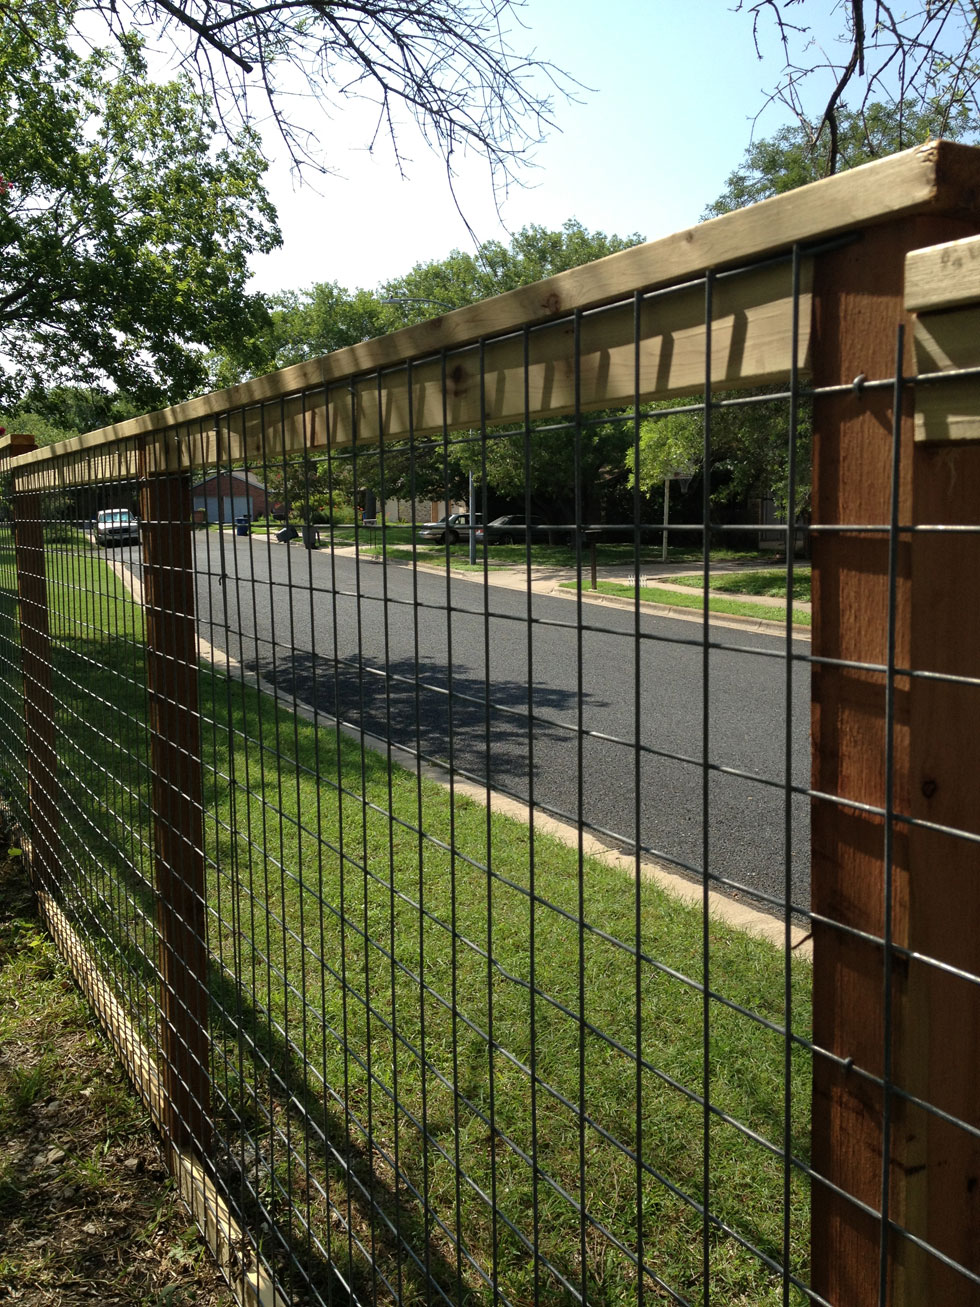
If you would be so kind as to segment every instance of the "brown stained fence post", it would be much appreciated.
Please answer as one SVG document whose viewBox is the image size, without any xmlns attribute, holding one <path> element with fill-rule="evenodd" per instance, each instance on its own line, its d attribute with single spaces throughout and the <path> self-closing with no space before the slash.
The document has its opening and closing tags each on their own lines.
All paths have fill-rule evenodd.
<svg viewBox="0 0 980 1307">
<path fill-rule="evenodd" d="M 886 676 L 846 663 L 887 664 L 889 545 L 887 533 L 856 529 L 891 521 L 892 390 L 861 392 L 860 384 L 847 394 L 817 399 L 814 405 L 813 679 L 812 684 L 813 788 L 821 795 L 812 802 L 812 901 L 814 921 L 814 1043 L 834 1056 L 814 1056 L 813 1167 L 839 1191 L 815 1179 L 812 1189 L 812 1288 L 838 1307 L 876 1307 L 883 1265 L 887 1303 L 911 1307 L 980 1303 L 977 1287 L 905 1238 L 906 1229 L 978 1272 L 978 1183 L 962 1131 L 952 1143 L 948 1131 L 875 1083 L 881 1077 L 932 1100 L 948 1075 L 958 1088 L 943 1098 L 949 1111 L 963 1108 L 966 1077 L 977 1095 L 977 985 L 947 983 L 892 955 L 890 1035 L 886 1045 L 885 960 L 885 821 L 859 805 L 886 808 Z M 904 320 L 904 259 L 907 251 L 973 233 L 977 222 L 933 216 L 895 221 L 820 259 L 815 276 L 813 379 L 816 387 L 895 375 L 897 325 Z M 898 816 L 929 811 L 961 826 L 978 801 L 976 730 L 980 730 L 975 688 L 965 692 L 904 677 L 894 678 L 892 803 Z M 940 543 L 901 535 L 897 563 L 895 667 L 949 669 L 942 644 L 964 617 L 976 632 L 980 590 L 976 536 Z M 965 956 L 961 913 L 975 930 L 970 945 L 975 973 L 980 879 L 976 845 L 956 848 L 892 821 L 891 936 L 900 950 L 936 944 L 955 929 Z M 976 521 L 980 497 L 977 459 L 964 459 L 953 470 L 934 454 L 913 448 L 912 396 L 907 391 L 902 412 L 898 521 Z M 888 1215 L 900 1228 L 885 1234 L 878 1218 L 882 1197 L 883 1123 L 887 1106 L 891 1122 Z M 923 1034 L 922 1012 L 951 999 L 948 990 L 956 988 L 959 1018 Z M 965 766 L 957 770 L 954 751 L 968 728 L 975 733 Z M 943 799 L 924 800 L 923 781 L 936 772 Z M 902 372 L 914 372 L 910 341 Z"/>
<path fill-rule="evenodd" d="M 210 1145 L 210 1082 L 208 1024 L 208 960 L 206 928 L 201 756 L 190 486 L 188 475 L 151 475 L 142 479 L 140 502 L 153 798 L 154 836 L 161 985 L 161 1070 L 166 1100 L 164 1130 L 174 1147 L 206 1155 Z"/>
<path fill-rule="evenodd" d="M 939 677 L 917 678 L 911 686 L 911 816 L 937 826 L 980 836 L 980 533 L 922 530 L 912 541 L 912 667 Z M 916 1024 L 915 1056 L 908 1065 L 909 1088 L 916 1096 L 977 1131 L 980 1127 L 980 986 L 974 978 L 980 977 L 980 845 L 923 825 L 910 830 L 910 938 L 909 1005 Z M 918 1155 L 911 1158 L 910 1204 L 916 1232 L 955 1261 L 980 1274 L 980 1143 L 974 1135 L 937 1115 L 918 1111 L 911 1118 Z M 957 404 L 956 383 L 933 392 L 950 413 L 966 410 L 969 432 L 966 441 L 932 443 L 916 438 L 912 467 L 913 522 L 918 526 L 980 526 L 980 399 L 974 383 L 966 405 Z M 919 1277 L 924 1301 L 954 1304 L 980 1302 L 980 1289 L 960 1281 L 933 1258 L 923 1259 Z M 976 360 L 976 297 L 963 325 Z M 954 293 L 962 294 L 961 270 L 954 265 L 945 280 Z M 944 262 L 949 250 L 927 256 L 926 266 Z M 927 350 L 920 362 L 920 373 L 935 367 Z"/>
<path fill-rule="evenodd" d="M 43 495 L 30 487 L 30 470 L 25 473 L 12 472 L 12 495 L 15 554 L 20 612 L 21 652 L 28 786 L 28 814 L 31 842 L 31 870 L 36 884 L 52 890 L 58 879 L 58 774 L 50 631 L 43 529 Z M 32 435 L 13 434 L 2 452 L 6 459 L 34 450 L 35 441 Z"/>
</svg>

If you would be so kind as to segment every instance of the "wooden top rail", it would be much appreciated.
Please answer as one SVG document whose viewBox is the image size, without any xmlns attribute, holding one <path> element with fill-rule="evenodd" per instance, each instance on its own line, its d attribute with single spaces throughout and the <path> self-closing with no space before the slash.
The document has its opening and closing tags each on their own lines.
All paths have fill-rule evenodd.
<svg viewBox="0 0 980 1307">
<path fill-rule="evenodd" d="M 814 243 L 900 216 L 971 213 L 980 207 L 980 149 L 946 142 L 931 143 L 828 179 L 394 333 L 20 457 L 15 467 L 32 469 L 46 485 L 111 480 L 300 450 L 465 428 L 567 413 L 575 406 L 570 317 L 581 310 L 577 401 L 585 408 L 612 407 L 705 389 L 704 291 L 686 284 L 707 273 L 751 264 L 801 243 Z M 731 389 L 786 380 L 790 366 L 791 289 L 788 269 L 761 268 L 717 284 L 712 323 L 711 385 Z M 809 272 L 804 273 L 797 365 L 806 368 L 809 342 Z M 640 342 L 634 341 L 634 294 L 678 286 L 678 293 L 642 302 Z M 642 381 L 638 397 L 634 383 L 637 347 Z M 529 409 L 524 396 L 525 362 L 529 368 Z"/>
<path fill-rule="evenodd" d="M 980 367 L 980 237 L 970 237 L 911 252 L 905 262 L 905 308 L 916 315 L 914 334 L 917 374 L 950 374 Z M 931 383 L 917 382 L 915 401 L 915 440 L 933 442 L 980 441 L 980 375 L 938 378 Z"/>
</svg>

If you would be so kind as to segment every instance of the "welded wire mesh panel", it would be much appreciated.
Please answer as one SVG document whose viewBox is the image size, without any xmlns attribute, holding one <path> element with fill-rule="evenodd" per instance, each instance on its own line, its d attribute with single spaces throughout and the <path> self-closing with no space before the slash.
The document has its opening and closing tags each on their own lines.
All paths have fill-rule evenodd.
<svg viewBox="0 0 980 1307">
<path fill-rule="evenodd" d="M 263 1222 L 265 1254 L 294 1291 L 366 1301 L 703 1301 L 710 1284 L 765 1302 L 806 1281 L 809 963 L 790 948 L 807 914 L 807 776 L 806 641 L 785 601 L 763 604 L 751 622 L 700 612 L 697 588 L 650 594 L 664 563 L 663 498 L 631 475 L 667 430 L 698 465 L 721 429 L 731 445 L 755 428 L 801 505 L 787 451 L 807 442 L 797 386 L 705 401 L 713 344 L 702 328 L 700 369 L 676 400 L 647 403 L 641 344 L 650 307 L 643 295 L 598 314 L 550 324 L 545 346 L 529 331 L 332 388 L 325 386 L 178 434 L 195 513 L 218 518 L 195 531 L 214 1102 L 218 1167 L 244 1222 Z M 710 478 L 696 478 L 675 499 L 667 573 L 703 574 L 758 555 L 763 524 L 782 594 L 787 587 L 786 522 L 715 519 Z M 633 360 L 635 403 L 614 409 L 575 404 L 580 368 L 606 314 L 614 315 L 619 349 Z M 546 413 L 535 369 L 557 335 L 565 341 L 566 414 Z M 440 395 L 475 362 L 478 402 L 473 425 L 453 429 Z M 787 259 L 776 272 L 790 306 L 798 265 Z M 709 303 L 711 285 L 679 289 L 684 305 Z M 457 509 L 467 517 L 441 533 L 421 528 Z M 652 606 L 695 600 L 685 619 Z M 328 446 L 319 433 L 338 428 L 356 438 Z M 489 395 L 503 368 L 505 402 Z"/>
<path fill-rule="evenodd" d="M 28 789 L 26 752 L 24 740 L 23 690 L 17 593 L 17 578 L 13 529 L 9 514 L 0 525 L 0 602 L 2 609 L 0 616 L 0 710 L 7 747 L 0 754 L 0 791 L 5 811 L 11 814 L 26 810 Z"/>
<path fill-rule="evenodd" d="M 230 1275 L 255 1277 L 264 1302 L 708 1304 L 888 1301 L 899 1244 L 960 1285 L 976 1281 L 969 1255 L 918 1215 L 912 1125 L 961 1162 L 978 1138 L 967 1103 L 924 1069 L 922 1009 L 936 1031 L 952 991 L 978 984 L 967 924 L 949 947 L 907 848 L 934 836 L 960 877 L 976 852 L 975 820 L 963 809 L 919 810 L 912 733 L 928 731 L 936 685 L 955 686 L 966 722 L 975 707 L 974 624 L 943 646 L 934 605 L 916 609 L 914 554 L 929 576 L 974 510 L 905 494 L 902 347 L 858 385 L 830 376 L 820 338 L 807 382 L 812 251 L 714 274 L 330 380 L 132 438 L 26 463 L 12 477 L 10 527 L 0 525 L 0 674 L 12 741 L 4 760 L 4 800 L 30 830 L 40 889 L 69 924 L 144 1048 L 158 1119 L 174 1158 L 200 1166 L 203 1223 L 220 1212 Z M 872 1298 L 832 1281 L 841 1230 L 864 1225 Z M 840 499 L 850 420 L 861 421 L 870 499 Z M 873 784 L 855 783 L 853 746 L 872 718 Z M 808 588 L 811 536 L 824 613 L 811 646 Z"/>
<path fill-rule="evenodd" d="M 147 791 L 146 691 L 143 613 L 123 580 L 128 560 L 139 560 L 135 483 L 109 480 L 97 487 L 66 465 L 55 476 L 27 473 L 8 483 L 4 583 L 4 711 L 8 717 L 8 746 L 4 753 L 4 798 L 30 835 L 38 892 L 55 898 L 141 1026 L 155 1026 L 156 994 L 151 812 Z M 101 535 L 96 523 L 112 522 L 112 541 Z M 111 564 L 104 548 L 120 536 Z M 118 472 L 122 456 L 110 460 Z"/>
<path fill-rule="evenodd" d="M 861 324 L 845 320 L 839 331 L 859 335 L 873 371 L 844 386 L 826 386 L 814 399 L 816 463 L 813 559 L 819 627 L 815 630 L 813 693 L 812 921 L 815 967 L 812 1238 L 813 1284 L 833 1302 L 974 1302 L 980 1285 L 972 1195 L 980 1128 L 972 1069 L 980 965 L 973 920 L 980 839 L 975 775 L 980 645 L 972 595 L 979 535 L 976 491 L 980 449 L 972 439 L 956 445 L 921 440 L 920 404 L 962 415 L 963 375 L 904 377 L 911 359 L 901 325 L 869 342 Z"/>
</svg>

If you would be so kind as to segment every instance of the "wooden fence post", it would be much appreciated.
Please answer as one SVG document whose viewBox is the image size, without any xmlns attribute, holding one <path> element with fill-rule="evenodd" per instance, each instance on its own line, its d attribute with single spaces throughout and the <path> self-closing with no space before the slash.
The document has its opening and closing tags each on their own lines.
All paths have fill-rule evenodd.
<svg viewBox="0 0 980 1307">
<path fill-rule="evenodd" d="M 886 675 L 846 664 L 887 664 L 889 544 L 887 532 L 857 529 L 891 520 L 892 390 L 862 392 L 860 382 L 847 394 L 818 398 L 814 404 L 813 674 L 812 679 L 813 789 L 819 794 L 812 802 L 812 904 L 814 917 L 814 1043 L 834 1056 L 814 1055 L 813 1167 L 839 1191 L 815 1179 L 812 1194 L 812 1288 L 838 1307 L 877 1307 L 882 1272 L 892 1307 L 977 1307 L 977 1287 L 904 1236 L 907 1230 L 977 1272 L 980 1217 L 976 1144 L 873 1082 L 882 1078 L 976 1122 L 977 1039 L 980 989 L 893 953 L 885 1002 L 885 819 L 859 806 L 886 807 Z M 925 948 L 978 970 L 980 883 L 976 845 L 912 829 L 900 817 L 924 815 L 977 830 L 978 689 L 923 682 L 905 675 L 894 678 L 893 727 L 891 938 L 900 950 Z M 813 360 L 815 387 L 895 375 L 897 325 L 904 320 L 904 255 L 913 249 L 974 233 L 977 223 L 938 216 L 895 221 L 820 259 L 815 274 Z M 895 667 L 978 672 L 980 574 L 975 536 L 898 538 Z M 941 453 L 913 447 L 912 395 L 906 390 L 902 413 L 898 521 L 978 521 L 980 464 L 972 454 L 951 462 Z M 902 1228 L 887 1230 L 875 1215 L 881 1205 L 885 1120 L 889 1120 L 888 1216 Z M 953 634 L 961 650 L 963 625 L 976 634 L 969 656 L 946 654 Z M 909 340 L 903 372 L 914 372 Z"/>
<path fill-rule="evenodd" d="M 190 483 L 188 475 L 146 475 L 141 480 L 140 501 L 154 820 L 154 837 L 161 986 L 161 1071 L 166 1101 L 164 1129 L 174 1147 L 206 1156 L 211 1144 L 208 1015 L 209 1004 L 203 833 L 203 806 Z"/>
<path fill-rule="evenodd" d="M 59 856 L 58 849 L 59 820 L 57 755 L 49 616 L 43 528 L 43 497 L 40 491 L 19 488 L 19 478 L 13 473 L 11 490 L 17 582 L 20 613 L 21 654 L 31 856 L 30 865 L 35 887 L 53 888 L 57 884 Z M 12 433 L 2 450 L 7 460 L 35 449 L 33 435 Z"/>
</svg>

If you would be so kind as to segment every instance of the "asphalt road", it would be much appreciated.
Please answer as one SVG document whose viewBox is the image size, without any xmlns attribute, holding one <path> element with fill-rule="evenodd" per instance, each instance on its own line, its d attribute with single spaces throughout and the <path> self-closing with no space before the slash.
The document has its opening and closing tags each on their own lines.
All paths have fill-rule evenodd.
<svg viewBox="0 0 980 1307">
<path fill-rule="evenodd" d="M 198 538 L 198 614 L 201 637 L 293 696 L 368 732 L 394 740 L 472 777 L 573 820 L 582 819 L 613 844 L 638 838 L 647 851 L 699 874 L 706 860 L 710 874 L 784 902 L 786 855 L 786 657 L 782 638 L 713 626 L 713 646 L 705 656 L 700 624 L 643 614 L 637 634 L 632 611 L 585 603 L 572 600 L 535 592 L 529 604 L 526 592 L 447 577 L 430 571 L 267 543 L 264 537 L 209 533 Z M 793 667 L 791 783 L 805 788 L 809 778 L 809 671 L 804 661 Z M 809 903 L 808 804 L 804 796 L 790 796 L 793 904 Z M 707 693 L 707 729 L 701 710 Z"/>
</svg>

